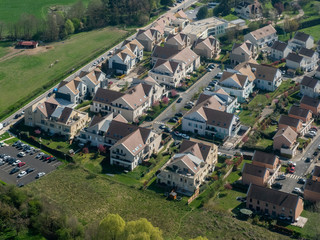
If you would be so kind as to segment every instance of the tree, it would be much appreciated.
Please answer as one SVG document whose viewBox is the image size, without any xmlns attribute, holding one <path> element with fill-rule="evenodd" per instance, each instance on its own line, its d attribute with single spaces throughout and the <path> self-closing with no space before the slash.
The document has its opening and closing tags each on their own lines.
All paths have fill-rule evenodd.
<svg viewBox="0 0 320 240">
<path fill-rule="evenodd" d="M 192 239 L 189 240 L 209 240 L 205 237 L 199 236 L 199 237 Z"/>
<path fill-rule="evenodd" d="M 86 8 L 84 4 L 81 0 L 78 1 L 72 5 L 71 6 L 67 13 L 67 17 L 71 19 L 73 18 L 77 18 L 80 19 L 84 17 L 85 16 Z"/>
<path fill-rule="evenodd" d="M 284 4 L 280 2 L 278 2 L 274 4 L 274 7 L 277 11 L 279 15 L 282 14 L 283 10 L 284 12 Z"/>
<path fill-rule="evenodd" d="M 65 22 L 65 28 L 67 32 L 68 35 L 73 34 L 75 30 L 73 23 L 70 19 L 66 19 L 68 20 Z"/>
<path fill-rule="evenodd" d="M 208 14 L 208 7 L 204 6 L 200 8 L 196 16 L 199 20 L 207 18 Z"/>
<path fill-rule="evenodd" d="M 173 0 L 162 0 L 159 2 L 163 5 L 168 6 L 172 6 L 174 2 Z"/>
<path fill-rule="evenodd" d="M 159 230 L 159 228 L 153 226 L 147 219 L 143 218 L 136 221 L 127 222 L 124 233 L 124 238 L 122 239 L 131 240 L 141 240 L 139 239 L 145 240 L 143 239 L 150 240 L 163 240 L 161 230 Z"/>
<path fill-rule="evenodd" d="M 5 23 L 0 21 L 0 40 L 3 38 L 3 34 L 5 29 Z"/>
<path fill-rule="evenodd" d="M 100 222 L 98 229 L 98 239 L 105 240 L 115 240 L 122 239 L 121 237 L 123 234 L 126 225 L 124 220 L 117 214 L 110 214 Z"/>
</svg>

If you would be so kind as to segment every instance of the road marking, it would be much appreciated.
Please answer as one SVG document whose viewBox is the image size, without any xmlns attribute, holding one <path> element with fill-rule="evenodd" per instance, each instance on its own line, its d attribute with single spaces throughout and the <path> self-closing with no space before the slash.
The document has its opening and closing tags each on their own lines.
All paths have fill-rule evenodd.
<svg viewBox="0 0 320 240">
<path fill-rule="evenodd" d="M 292 174 L 286 174 L 286 178 L 287 177 L 294 179 L 298 179 L 303 177 L 301 176 L 300 176 Z"/>
</svg>

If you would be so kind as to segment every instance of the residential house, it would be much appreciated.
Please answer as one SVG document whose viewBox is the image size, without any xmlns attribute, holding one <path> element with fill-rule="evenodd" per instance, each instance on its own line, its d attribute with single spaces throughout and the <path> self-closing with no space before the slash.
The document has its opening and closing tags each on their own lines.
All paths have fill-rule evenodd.
<svg viewBox="0 0 320 240">
<path fill-rule="evenodd" d="M 194 46 L 193 51 L 200 56 L 209 59 L 215 58 L 221 53 L 220 44 L 218 40 L 212 36 L 210 36 L 204 39 L 198 39 L 194 44 Z"/>
<path fill-rule="evenodd" d="M 315 181 L 316 181 L 320 182 L 320 166 L 316 165 L 315 165 L 312 176 L 312 180 Z"/>
<path fill-rule="evenodd" d="M 117 73 L 128 74 L 143 57 L 143 50 L 144 48 L 142 44 L 136 39 L 133 40 L 129 42 L 127 41 L 126 40 L 120 49 L 116 50 L 113 56 L 109 58 L 108 63 L 108 65 L 110 69 L 114 69 Z"/>
<path fill-rule="evenodd" d="M 303 123 L 300 119 L 287 116 L 288 115 L 281 115 L 279 121 L 278 129 L 281 129 L 286 127 L 287 126 L 291 127 L 296 133 L 303 135 L 307 133 L 308 131 L 308 127 L 305 125 Z"/>
<path fill-rule="evenodd" d="M 313 48 L 314 44 L 314 38 L 310 35 L 303 32 L 296 32 L 294 37 L 292 38 L 294 39 L 289 40 L 288 43 L 291 48 L 295 50 L 296 49 L 305 48 L 309 49 Z"/>
<path fill-rule="evenodd" d="M 306 109 L 310 110 L 313 114 L 313 115 L 317 116 L 320 112 L 320 100 L 317 98 L 310 97 L 306 95 L 303 95 L 302 99 L 300 101 L 300 107 Z"/>
<path fill-rule="evenodd" d="M 295 70 L 299 69 L 303 69 L 305 65 L 305 62 L 303 57 L 296 53 L 292 53 L 292 52 L 288 54 L 286 58 L 286 65 L 289 69 L 293 69 Z"/>
<path fill-rule="evenodd" d="M 24 122 L 25 120 L 25 125 L 33 127 L 38 127 L 52 135 L 55 134 L 66 136 L 69 139 L 73 139 L 78 133 L 87 123 L 90 119 L 87 112 L 86 113 L 67 107 L 62 106 L 52 97 L 45 99 L 43 99 L 36 103 L 28 107 L 25 111 L 25 115 Z"/>
<path fill-rule="evenodd" d="M 244 62 L 247 62 L 252 59 L 255 59 L 257 55 L 257 49 L 255 45 L 253 44 L 248 40 L 241 44 L 237 43 L 234 43 L 232 50 L 230 54 L 230 60 L 232 65 L 237 65 Z"/>
<path fill-rule="evenodd" d="M 167 38 L 166 37 L 166 41 L 164 44 L 165 48 L 166 47 L 172 48 L 177 50 L 181 50 L 185 48 L 190 46 L 191 44 L 190 37 L 185 34 L 181 33 L 177 33 L 179 34 L 169 34 Z"/>
<path fill-rule="evenodd" d="M 278 156 L 274 154 L 260 151 L 255 151 L 254 154 L 252 161 L 252 164 L 255 165 L 269 169 L 273 175 L 277 175 L 277 173 L 279 170 L 281 166 L 281 163 Z"/>
<path fill-rule="evenodd" d="M 311 202 L 319 202 L 320 200 L 320 182 L 312 179 L 307 179 L 307 180 L 304 186 L 304 199 Z"/>
<path fill-rule="evenodd" d="M 87 98 L 92 98 L 96 92 L 99 87 L 103 87 L 107 86 L 106 77 L 104 73 L 98 68 L 96 68 L 90 72 L 82 71 L 80 73 L 79 77 L 83 83 L 81 84 L 86 86 L 86 92 L 83 94 L 85 94 Z"/>
<path fill-rule="evenodd" d="M 291 51 L 292 51 L 288 45 L 284 42 L 279 41 L 275 41 L 272 46 L 271 48 L 271 52 L 270 57 L 274 60 L 280 60 L 286 58 Z"/>
<path fill-rule="evenodd" d="M 240 128 L 240 122 L 238 118 L 233 114 L 225 112 L 223 106 L 219 107 L 219 106 L 215 100 L 212 97 L 209 102 L 205 101 L 196 106 L 188 113 L 183 117 L 182 122 L 182 131 L 190 132 L 204 136 L 213 137 L 222 139 L 236 135 Z"/>
<path fill-rule="evenodd" d="M 252 63 L 251 65 L 250 63 L 251 69 L 254 73 L 255 77 L 254 83 L 256 88 L 266 91 L 274 91 L 281 85 L 282 81 L 282 76 L 281 71 L 277 68 L 269 66 L 264 65 L 254 64 Z"/>
<path fill-rule="evenodd" d="M 235 8 L 235 13 L 239 16 L 246 19 L 252 19 L 261 18 L 262 16 L 262 7 L 258 0 L 256 0 L 252 3 L 251 1 L 240 1 Z"/>
<path fill-rule="evenodd" d="M 185 76 L 185 65 L 183 62 L 179 62 L 174 60 L 168 60 L 158 59 L 156 63 L 153 67 L 148 73 L 148 76 L 154 78 L 159 84 L 166 85 L 168 89 L 169 88 L 177 88 Z"/>
<path fill-rule="evenodd" d="M 311 97 L 312 98 L 317 98 L 320 94 L 320 80 L 308 76 L 304 76 L 302 80 L 301 79 L 300 87 L 300 91 L 302 95 Z"/>
<path fill-rule="evenodd" d="M 150 28 L 145 30 L 141 29 L 138 32 L 136 38 L 143 46 L 145 51 L 151 52 L 155 46 L 156 45 L 162 42 L 163 35 L 160 31 L 155 28 Z"/>
<path fill-rule="evenodd" d="M 246 207 L 255 211 L 259 213 L 266 214 L 270 215 L 271 217 L 285 219 L 293 222 L 297 220 L 303 210 L 303 200 L 298 196 L 293 194 L 287 193 L 280 191 L 251 184 L 248 190 L 247 195 Z"/>
<path fill-rule="evenodd" d="M 318 52 L 314 51 L 315 50 L 305 48 L 301 48 L 299 51 L 299 55 L 303 57 L 304 59 L 304 66 L 302 66 L 302 70 L 306 71 L 310 71 L 314 70 L 317 66 L 317 63 L 319 59 L 319 55 Z"/>
<path fill-rule="evenodd" d="M 318 40 L 317 45 L 317 51 L 319 54 L 320 50 L 320 40 Z"/>
<path fill-rule="evenodd" d="M 246 100 L 253 91 L 253 86 L 254 88 L 253 82 L 249 81 L 249 80 L 248 76 L 244 75 L 234 72 L 225 71 L 222 76 L 219 82 L 215 86 L 215 90 L 222 89 L 229 94 L 238 98 L 238 102 L 245 102 Z"/>
<path fill-rule="evenodd" d="M 237 103 L 237 98 L 231 96 L 221 88 L 221 89 L 214 91 L 209 91 L 205 90 L 199 97 L 198 103 L 199 102 L 203 95 L 210 96 L 214 97 L 221 105 L 222 107 L 223 105 L 225 109 L 224 111 L 228 113 L 234 113 L 235 111 L 239 106 L 238 101 Z"/>
<path fill-rule="evenodd" d="M 296 155 L 299 144 L 296 140 L 298 136 L 298 132 L 297 134 L 290 126 L 287 126 L 283 128 L 280 128 L 274 136 L 273 139 L 273 149 L 279 151 L 283 155 L 290 157 L 294 157 Z"/>
<path fill-rule="evenodd" d="M 318 66 L 315 73 L 314 77 L 318 79 L 320 79 L 320 66 Z"/>
<path fill-rule="evenodd" d="M 108 114 L 112 112 L 116 114 L 121 114 L 127 121 L 132 122 L 136 121 L 146 110 L 152 106 L 153 92 L 153 86 L 146 84 L 139 84 L 129 89 L 126 93 L 117 92 L 112 90 L 99 88 L 96 94 L 93 99 L 93 102 L 90 108 L 91 111 L 97 113 Z"/>
<path fill-rule="evenodd" d="M 213 172 L 215 165 L 217 161 L 217 156 L 218 148 L 216 145 L 208 143 L 202 143 L 184 140 L 180 146 L 179 153 L 175 154 L 169 162 L 163 167 L 162 167 L 160 172 L 157 176 L 157 182 L 160 184 L 164 184 L 175 189 L 177 191 L 187 195 L 191 195 L 202 185 L 205 180 L 206 176 Z"/>
<path fill-rule="evenodd" d="M 273 43 L 273 42 L 278 40 L 277 32 L 276 31 L 274 27 L 271 24 L 266 26 L 251 32 L 245 35 L 244 38 L 245 41 L 249 40 L 250 42 L 260 48 L 262 48 Z"/>
<path fill-rule="evenodd" d="M 200 65 L 200 56 L 199 56 L 193 51 L 189 48 L 185 48 L 181 51 L 177 50 L 167 47 L 156 46 L 152 54 L 152 65 L 155 65 L 158 59 L 167 60 L 172 60 L 178 62 L 179 62 L 185 66 L 185 71 L 184 69 L 185 74 L 189 73 L 197 69 Z"/>
<path fill-rule="evenodd" d="M 252 164 L 248 163 L 245 163 L 242 170 L 242 184 L 247 185 L 253 184 L 261 186 L 267 186 L 268 184 L 268 180 L 270 176 L 270 173 L 268 169 L 267 168 Z"/>
<path fill-rule="evenodd" d="M 293 105 L 290 109 L 288 113 L 288 116 L 293 118 L 300 119 L 304 128 L 307 132 L 312 126 L 313 120 L 312 116 L 312 112 L 310 110 L 302 108 L 298 106 Z"/>
<path fill-rule="evenodd" d="M 259 64 L 253 59 L 252 59 L 247 62 L 244 62 L 237 65 L 232 69 L 227 69 L 227 71 L 232 72 L 238 73 L 243 75 L 247 76 L 249 81 L 252 82 L 254 82 L 256 78 L 255 74 L 256 68 L 252 67 L 251 64 Z"/>
<path fill-rule="evenodd" d="M 75 104 L 79 104 L 84 98 L 86 94 L 87 90 L 87 86 L 83 83 L 79 77 L 76 77 L 76 78 L 68 82 L 69 81 L 61 81 L 59 85 L 55 97 L 58 98 L 64 99 Z"/>
</svg>

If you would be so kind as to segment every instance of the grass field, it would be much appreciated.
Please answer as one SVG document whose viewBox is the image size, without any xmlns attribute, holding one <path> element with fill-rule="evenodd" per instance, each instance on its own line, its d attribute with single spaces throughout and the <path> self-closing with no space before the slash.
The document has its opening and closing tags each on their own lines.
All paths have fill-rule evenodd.
<svg viewBox="0 0 320 240">
<path fill-rule="evenodd" d="M 0 63 L 0 120 L 6 114 L 5 110 L 12 110 L 11 106 L 15 105 L 20 107 L 33 97 L 44 91 L 44 85 L 47 88 L 59 82 L 64 75 L 68 73 L 71 69 L 83 65 L 105 49 L 110 48 L 117 43 L 128 34 L 128 32 L 113 28 L 105 28 L 103 29 L 80 33 L 73 36 L 69 39 L 62 42 L 54 43 L 49 46 L 53 48 L 34 55 L 20 55 Z M 0 54 L 7 50 L 0 45 Z M 55 62 L 56 60 L 60 61 L 52 66 L 54 67 L 49 68 L 50 64 Z"/>
<path fill-rule="evenodd" d="M 26 186 L 25 190 L 41 194 L 64 209 L 68 213 L 73 214 L 80 218 L 82 222 L 87 223 L 94 221 L 98 221 L 109 213 L 118 213 L 126 220 L 134 220 L 142 217 L 146 218 L 156 226 L 161 228 L 164 233 L 165 239 L 172 239 L 177 236 L 187 239 L 201 235 L 206 236 L 210 239 L 284 239 L 287 237 L 270 232 L 266 233 L 267 230 L 236 219 L 231 217 L 231 214 L 224 211 L 220 211 L 203 209 L 191 209 L 182 202 L 177 202 L 169 201 L 152 191 L 148 190 L 145 191 L 114 182 L 105 177 L 100 175 L 96 176 L 91 174 L 79 167 L 73 167 L 70 165 L 49 174 L 45 177 Z"/>
<path fill-rule="evenodd" d="M 23 13 L 31 14 L 39 18 L 44 17 L 48 11 L 48 8 L 52 6 L 63 5 L 69 5 L 74 3 L 78 1 L 79 0 L 45 0 L 37 1 L 27 0 L 19 1 L 5 0 L 1 0 L 0 9 L 0 21 L 9 22 L 16 22 L 20 17 Z M 90 1 L 88 0 L 81 0 L 86 4 Z"/>
</svg>

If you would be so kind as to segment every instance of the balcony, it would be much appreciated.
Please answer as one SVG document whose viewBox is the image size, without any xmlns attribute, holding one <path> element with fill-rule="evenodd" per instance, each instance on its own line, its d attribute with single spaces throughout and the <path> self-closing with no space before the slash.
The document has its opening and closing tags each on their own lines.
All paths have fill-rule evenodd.
<svg viewBox="0 0 320 240">
<path fill-rule="evenodd" d="M 119 156 L 111 156 L 111 159 L 114 161 L 120 161 L 127 164 L 131 164 L 132 162 L 124 158 L 120 158 Z"/>
<path fill-rule="evenodd" d="M 111 152 L 116 155 L 122 156 L 126 156 L 126 153 L 123 153 L 117 152 L 114 150 Z"/>
</svg>

